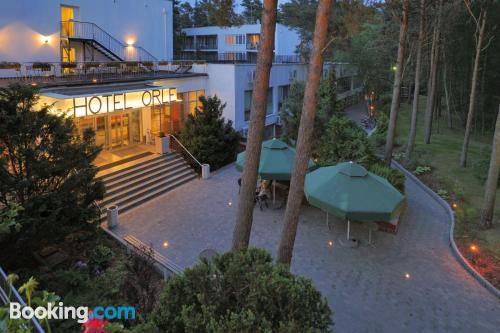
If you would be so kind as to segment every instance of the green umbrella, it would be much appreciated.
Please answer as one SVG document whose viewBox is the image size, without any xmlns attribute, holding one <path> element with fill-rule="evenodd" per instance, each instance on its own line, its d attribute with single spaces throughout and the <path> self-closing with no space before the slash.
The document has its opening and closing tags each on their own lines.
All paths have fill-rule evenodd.
<svg viewBox="0 0 500 333">
<path fill-rule="evenodd" d="M 317 207 L 340 218 L 350 220 L 366 222 L 371 221 L 389 221 L 399 214 L 404 204 L 405 197 L 385 179 L 370 172 L 360 165 L 352 162 L 346 162 L 333 166 L 320 168 L 306 175 L 304 190 L 308 202 Z M 350 225 L 348 223 L 348 240 Z"/>
<path fill-rule="evenodd" d="M 291 179 L 291 176 L 296 153 L 294 148 L 288 145 L 282 141 L 277 139 L 272 139 L 263 142 L 262 145 L 260 160 L 258 173 L 261 178 L 267 180 L 279 180 L 286 181 Z M 245 163 L 245 152 L 243 152 L 238 154 L 236 164 L 237 170 L 242 171 Z M 309 169 L 314 168 L 315 164 L 311 159 L 309 162 Z"/>
<path fill-rule="evenodd" d="M 282 141 L 274 138 L 263 142 L 261 151 L 259 167 L 258 173 L 261 178 L 267 180 L 276 180 L 287 181 L 291 179 L 291 176 L 296 153 L 295 149 Z M 239 171 L 243 171 L 245 160 L 245 152 L 243 152 L 238 154 L 236 163 L 236 167 Z M 309 162 L 309 170 L 313 169 L 315 165 L 311 159 Z M 273 202 L 275 196 L 273 186 Z"/>
</svg>

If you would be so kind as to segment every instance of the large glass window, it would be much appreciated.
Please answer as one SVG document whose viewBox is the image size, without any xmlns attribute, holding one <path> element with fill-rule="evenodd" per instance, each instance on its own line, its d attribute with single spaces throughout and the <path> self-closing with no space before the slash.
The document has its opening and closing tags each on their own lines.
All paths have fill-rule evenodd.
<svg viewBox="0 0 500 333">
<path fill-rule="evenodd" d="M 252 90 L 246 90 L 244 94 L 244 120 L 249 122 L 251 109 L 252 95 Z M 267 96 L 266 115 L 270 115 L 273 114 L 273 89 L 271 86 L 268 90 Z"/>
<path fill-rule="evenodd" d="M 283 101 L 288 97 L 289 93 L 290 85 L 284 85 L 278 87 L 278 112 L 281 112 Z"/>
</svg>

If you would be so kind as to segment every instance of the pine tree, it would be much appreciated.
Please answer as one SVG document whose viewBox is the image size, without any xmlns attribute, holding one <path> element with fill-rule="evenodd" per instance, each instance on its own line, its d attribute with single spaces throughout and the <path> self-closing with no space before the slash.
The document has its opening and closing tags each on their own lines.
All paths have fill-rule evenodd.
<svg viewBox="0 0 500 333">
<path fill-rule="evenodd" d="M 199 98 L 202 105 L 201 109 L 196 109 L 194 113 L 189 115 L 182 130 L 179 135 L 180 140 L 195 157 L 199 160 L 210 165 L 212 170 L 217 169 L 235 160 L 240 138 L 239 133 L 234 130 L 232 125 L 232 121 L 226 121 L 222 116 L 225 106 L 217 96 L 209 97 L 203 96 Z"/>
<path fill-rule="evenodd" d="M 249 24 L 254 24 L 258 22 L 256 21 L 260 21 L 263 5 L 262 7 L 262 2 L 259 0 L 242 0 L 241 5 L 244 9 L 242 13 L 242 17 L 244 21 L 244 23 Z"/>
<path fill-rule="evenodd" d="M 24 228 L 23 236 L 27 233 L 36 234 L 40 239 L 44 237 L 53 237 L 70 228 L 85 228 L 90 220 L 98 216 L 93 201 L 102 199 L 104 191 L 102 184 L 94 178 L 98 169 L 91 164 L 101 150 L 95 145 L 94 134 L 91 130 L 86 130 L 82 139 L 78 136 L 72 119 L 51 113 L 48 107 L 43 107 L 38 111 L 33 110 L 38 100 L 37 90 L 29 86 L 14 85 L 0 89 L 0 206 L 8 207 L 21 206 L 18 219 Z"/>
</svg>

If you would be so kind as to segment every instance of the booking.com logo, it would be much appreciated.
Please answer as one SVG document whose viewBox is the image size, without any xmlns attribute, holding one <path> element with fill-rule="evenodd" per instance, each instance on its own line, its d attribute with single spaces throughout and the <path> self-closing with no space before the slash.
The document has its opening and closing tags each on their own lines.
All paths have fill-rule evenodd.
<svg viewBox="0 0 500 333">
<path fill-rule="evenodd" d="M 49 320 L 54 319 L 58 320 L 63 319 L 72 319 L 77 320 L 78 323 L 84 323 L 91 319 L 99 319 L 112 320 L 116 319 L 121 320 L 135 320 L 136 314 L 135 307 L 131 306 L 97 306 L 92 309 L 84 306 L 77 307 L 71 306 L 64 306 L 63 302 L 59 302 L 57 306 L 55 303 L 50 303 L 46 306 L 39 306 L 35 308 L 29 307 L 16 302 L 11 302 L 9 308 L 10 319 L 25 319 L 30 320 L 34 317 L 40 320 L 48 319 Z"/>
</svg>

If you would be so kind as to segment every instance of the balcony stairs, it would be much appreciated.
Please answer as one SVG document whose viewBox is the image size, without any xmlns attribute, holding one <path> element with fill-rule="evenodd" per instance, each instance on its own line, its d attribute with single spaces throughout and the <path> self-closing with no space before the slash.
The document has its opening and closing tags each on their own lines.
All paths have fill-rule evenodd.
<svg viewBox="0 0 500 333">
<path fill-rule="evenodd" d="M 153 55 L 143 48 L 139 46 L 129 46 L 121 42 L 96 24 L 91 22 L 73 21 L 61 21 L 61 39 L 69 41 L 81 42 L 85 45 L 89 45 L 99 52 L 105 55 L 105 57 L 112 61 L 158 61 Z"/>
<path fill-rule="evenodd" d="M 105 185 L 105 194 L 103 199 L 98 203 L 102 212 L 99 220 L 103 222 L 106 218 L 106 212 L 107 208 L 113 205 L 117 206 L 120 214 L 147 202 L 180 186 L 196 178 L 197 174 L 181 155 L 177 153 L 171 153 L 164 155 L 159 155 L 151 153 L 144 153 L 118 162 L 114 162 L 100 167 L 97 176 Z"/>
</svg>

